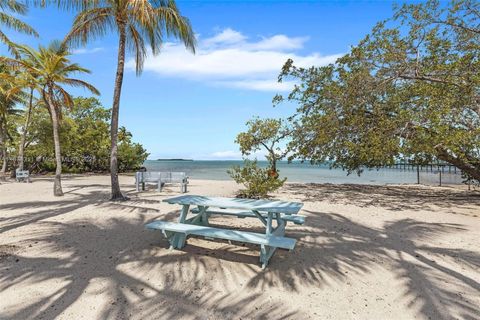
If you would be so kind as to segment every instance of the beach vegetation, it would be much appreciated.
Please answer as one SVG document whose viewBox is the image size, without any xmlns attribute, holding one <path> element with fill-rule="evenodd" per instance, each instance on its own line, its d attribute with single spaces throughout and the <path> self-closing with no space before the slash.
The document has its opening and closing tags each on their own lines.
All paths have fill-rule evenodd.
<svg viewBox="0 0 480 320">
<path fill-rule="evenodd" d="M 1 178 L 4 178 L 6 173 L 8 161 L 7 162 L 9 148 L 12 144 L 16 135 L 16 128 L 12 124 L 15 119 L 19 117 L 21 111 L 18 107 L 18 104 L 22 102 L 24 97 L 21 92 L 11 93 L 12 83 L 7 81 L 1 81 L 0 86 L 0 156 L 2 160 L 0 172 Z M 14 71 L 6 65 L 2 65 L 0 68 L 0 79 L 14 77 Z"/>
<path fill-rule="evenodd" d="M 289 136 L 290 132 L 287 122 L 281 119 L 273 119 L 271 118 L 261 119 L 257 117 L 250 120 L 246 123 L 247 126 L 247 130 L 238 134 L 235 141 L 239 145 L 242 156 L 248 156 L 263 149 L 267 152 L 265 156 L 270 166 L 269 171 L 269 175 L 275 178 L 279 177 L 277 166 L 277 162 L 283 159 L 288 155 L 288 148 L 281 148 L 280 144 Z"/>
<path fill-rule="evenodd" d="M 62 147 L 62 172 L 73 173 L 102 172 L 108 172 L 109 168 L 110 142 L 110 135 L 109 124 L 111 112 L 102 106 L 97 98 L 73 97 L 73 107 L 63 110 L 59 128 L 60 143 Z M 52 127 L 49 113 L 43 104 L 38 105 L 34 104 L 35 112 L 32 113 L 28 131 L 25 138 L 25 169 L 38 173 L 48 173 L 56 170 Z M 121 134 L 119 141 L 119 172 L 126 172 L 136 170 L 142 166 L 148 155 L 145 149 L 140 144 L 133 141 L 132 135 L 126 128 L 120 127 Z M 20 148 L 21 136 L 16 135 L 10 145 L 10 154 L 15 155 Z M 9 121 L 14 128 L 13 132 L 24 125 L 24 116 L 18 116 L 16 122 Z M 10 167 L 18 167 L 19 157 L 7 157 Z"/>
<path fill-rule="evenodd" d="M 71 54 L 67 48 L 58 41 L 52 41 L 48 47 L 40 46 L 38 50 L 25 45 L 17 45 L 16 50 L 20 57 L 16 59 L 3 58 L 5 62 L 15 67 L 24 72 L 30 73 L 36 80 L 38 93 L 48 110 L 50 117 L 52 129 L 56 164 L 54 184 L 54 196 L 63 196 L 61 184 L 62 162 L 59 128 L 63 109 L 73 107 L 73 98 L 64 87 L 65 86 L 84 88 L 97 95 L 101 94 L 94 86 L 83 80 L 71 77 L 73 74 L 82 73 L 90 73 L 90 71 L 69 60 Z"/>
<path fill-rule="evenodd" d="M 245 159 L 243 166 L 235 166 L 228 170 L 228 173 L 236 183 L 244 185 L 245 188 L 240 190 L 237 195 L 238 197 L 245 198 L 252 198 L 256 199 L 268 197 L 268 194 L 277 190 L 282 187 L 286 180 L 286 178 L 280 178 L 277 176 L 272 176 L 271 172 L 271 168 L 263 168 L 259 167 L 256 160 L 251 160 Z"/>
<path fill-rule="evenodd" d="M 441 5 L 438 0 L 415 4 L 405 4 L 396 8 L 393 18 L 377 24 L 369 35 L 336 62 L 327 66 L 306 68 L 296 66 L 291 59 L 286 62 L 279 77 L 279 81 L 292 80 L 298 83 L 287 96 L 277 95 L 274 99 L 275 105 L 286 100 L 297 104 L 298 108 L 292 119 L 292 157 L 317 163 L 329 161 L 333 167 L 339 167 L 360 174 L 363 168 L 376 168 L 390 165 L 400 159 L 417 164 L 437 162 L 446 162 L 462 170 L 468 180 L 480 182 L 480 33 L 479 22 L 480 2 L 468 0 L 456 0 L 448 5 Z"/>
</svg>

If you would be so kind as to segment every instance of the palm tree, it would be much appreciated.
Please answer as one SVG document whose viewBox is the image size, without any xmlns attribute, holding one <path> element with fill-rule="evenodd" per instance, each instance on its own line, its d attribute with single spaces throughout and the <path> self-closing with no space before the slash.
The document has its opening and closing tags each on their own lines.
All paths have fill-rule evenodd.
<svg viewBox="0 0 480 320">
<path fill-rule="evenodd" d="M 66 38 L 66 42 L 76 45 L 84 45 L 92 39 L 99 37 L 111 32 L 118 32 L 119 37 L 118 48 L 117 69 L 114 88 L 111 123 L 111 157 L 110 161 L 111 181 L 111 200 L 122 200 L 126 199 L 121 192 L 118 179 L 118 165 L 117 152 L 120 98 L 123 80 L 126 49 L 129 49 L 135 57 L 137 75 L 141 74 L 147 53 L 146 45 L 149 45 L 154 55 L 158 54 L 165 37 L 173 36 L 182 40 L 186 47 L 194 52 L 195 44 L 195 39 L 189 20 L 182 16 L 173 0 L 97 0 L 99 1 L 81 2 L 84 6 L 75 19 L 71 31 Z"/>
<path fill-rule="evenodd" d="M 90 84 L 82 80 L 69 77 L 73 73 L 89 73 L 91 72 L 75 63 L 71 63 L 68 57 L 70 54 L 64 45 L 59 42 L 53 42 L 47 47 L 40 46 L 38 51 L 30 47 L 24 45 L 16 47 L 22 58 L 23 59 L 13 59 L 3 58 L 3 60 L 15 64 L 36 77 L 38 85 L 37 87 L 40 95 L 49 111 L 52 123 L 56 166 L 54 185 L 54 196 L 63 196 L 61 184 L 61 174 L 62 170 L 60 140 L 59 133 L 59 122 L 61 118 L 61 107 L 73 107 L 73 100 L 71 96 L 62 86 L 65 85 L 76 87 L 83 87 L 95 94 L 99 94 L 98 90 Z"/>
<path fill-rule="evenodd" d="M 24 15 L 27 11 L 27 7 L 26 5 L 15 0 L 0 0 L 0 26 L 4 26 L 13 30 L 31 35 L 38 36 L 37 32 L 30 26 L 6 12 L 7 11 L 14 13 Z M 6 44 L 10 51 L 15 55 L 17 54 L 14 43 L 9 39 L 5 33 L 0 30 L 0 41 Z"/>
<path fill-rule="evenodd" d="M 18 153 L 18 167 L 20 170 L 24 170 L 24 154 L 26 145 L 26 139 L 34 106 L 41 104 L 35 97 L 34 93 L 40 89 L 37 76 L 26 70 L 23 70 L 14 74 L 8 72 L 0 73 L 0 79 L 10 83 L 10 88 L 5 93 L 9 96 L 15 96 L 21 93 L 26 96 L 26 106 L 25 119 L 21 134 Z"/>
<path fill-rule="evenodd" d="M 9 132 L 9 121 L 11 117 L 19 114 L 22 110 L 16 109 L 16 105 L 23 102 L 24 97 L 23 92 L 18 92 L 15 94 L 9 94 L 12 87 L 12 82 L 7 81 L 2 81 L 0 84 L 0 140 L 2 164 L 0 171 L 1 175 L 5 175 L 8 161 L 7 156 L 7 140 L 9 137 L 11 141 L 11 138 Z M 3 64 L 0 68 L 0 73 L 2 80 L 3 80 L 4 76 L 12 76 L 12 70 Z"/>
</svg>

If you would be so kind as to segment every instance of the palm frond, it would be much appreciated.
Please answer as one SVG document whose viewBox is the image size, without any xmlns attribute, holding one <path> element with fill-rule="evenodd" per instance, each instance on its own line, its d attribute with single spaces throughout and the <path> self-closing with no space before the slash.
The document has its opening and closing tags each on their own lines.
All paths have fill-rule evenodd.
<svg viewBox="0 0 480 320">
<path fill-rule="evenodd" d="M 61 110 L 60 103 L 64 106 L 69 108 L 73 107 L 74 103 L 72 97 L 66 90 L 59 86 L 55 86 L 55 98 L 57 99 L 54 99 L 57 104 L 56 106 L 58 109 L 59 113 L 61 113 Z"/>
<path fill-rule="evenodd" d="M 135 54 L 136 70 L 136 75 L 140 75 L 143 69 L 144 61 L 146 57 L 146 48 L 142 37 L 135 27 L 130 23 L 127 29 L 127 38 L 131 40 L 126 42 L 129 50 Z"/>
<path fill-rule="evenodd" d="M 2 24 L 6 27 L 10 29 L 30 35 L 33 35 L 37 37 L 39 36 L 37 32 L 29 25 L 14 17 L 4 12 L 0 12 L 0 24 Z"/>
<path fill-rule="evenodd" d="M 158 20 L 159 25 L 157 29 L 161 31 L 165 31 L 167 36 L 172 36 L 181 40 L 188 49 L 195 53 L 196 41 L 192 27 L 190 22 L 188 18 L 181 15 L 174 1 L 161 1 L 163 5 L 155 9 Z M 164 2 L 168 2 L 166 6 Z"/>
<path fill-rule="evenodd" d="M 64 84 L 69 85 L 74 87 L 85 88 L 89 90 L 91 92 L 96 95 L 100 95 L 100 93 L 98 89 L 92 85 L 87 82 L 82 80 L 69 78 L 70 79 L 65 79 L 63 82 Z"/>
<path fill-rule="evenodd" d="M 103 7 L 101 8 L 95 7 L 82 12 L 75 18 L 71 31 L 65 37 L 64 41 L 67 45 L 76 46 L 84 45 L 90 41 L 107 34 L 107 32 L 116 30 L 114 15 L 111 8 L 107 7 Z"/>
<path fill-rule="evenodd" d="M 9 51 L 13 56 L 18 57 L 18 53 L 15 47 L 15 45 L 0 29 L 0 42 L 3 42 L 7 47 Z"/>
<path fill-rule="evenodd" d="M 101 1 L 97 0 L 27 0 L 24 2 L 28 5 L 39 7 L 55 6 L 62 10 L 68 11 L 72 11 L 83 10 L 92 6 L 96 6 Z"/>
<path fill-rule="evenodd" d="M 3 12 L 4 11 L 8 10 L 19 14 L 26 14 L 28 10 L 28 6 L 25 4 L 18 1 L 12 0 L 0 0 L 0 8 Z"/>
</svg>

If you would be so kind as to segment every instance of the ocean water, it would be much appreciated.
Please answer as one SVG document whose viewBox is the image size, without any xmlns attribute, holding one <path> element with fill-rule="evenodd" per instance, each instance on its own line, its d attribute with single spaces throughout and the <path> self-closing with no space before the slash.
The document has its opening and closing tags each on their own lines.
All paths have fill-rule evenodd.
<svg viewBox="0 0 480 320">
<path fill-rule="evenodd" d="M 303 163 L 297 162 L 289 163 L 285 161 L 278 164 L 280 176 L 288 178 L 287 182 L 320 183 L 327 183 L 342 184 L 346 183 L 357 184 L 375 184 L 379 185 L 388 184 L 412 184 L 417 183 L 417 174 L 416 170 L 404 170 L 387 168 L 378 170 L 365 170 L 360 177 L 354 173 L 347 176 L 347 172 L 340 169 L 330 169 L 325 165 L 312 165 L 308 163 Z M 227 170 L 233 166 L 238 165 L 242 165 L 243 161 L 205 161 L 201 160 L 189 161 L 165 161 L 147 160 L 144 165 L 148 171 L 179 171 L 186 172 L 191 179 L 231 180 L 230 176 L 227 174 Z M 429 172 L 421 171 L 421 183 L 434 185 L 439 184 L 439 171 Z M 460 174 L 454 174 L 442 173 L 442 184 L 457 184 L 462 182 Z M 268 163 L 265 161 L 259 161 L 259 166 L 266 167 Z"/>
</svg>

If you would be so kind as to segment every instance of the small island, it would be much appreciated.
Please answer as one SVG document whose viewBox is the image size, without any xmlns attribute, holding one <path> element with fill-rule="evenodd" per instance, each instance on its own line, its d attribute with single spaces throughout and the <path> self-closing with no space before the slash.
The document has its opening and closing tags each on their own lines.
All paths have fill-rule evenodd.
<svg viewBox="0 0 480 320">
<path fill-rule="evenodd" d="M 158 159 L 155 161 L 195 161 L 192 159 Z"/>
</svg>

